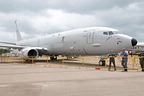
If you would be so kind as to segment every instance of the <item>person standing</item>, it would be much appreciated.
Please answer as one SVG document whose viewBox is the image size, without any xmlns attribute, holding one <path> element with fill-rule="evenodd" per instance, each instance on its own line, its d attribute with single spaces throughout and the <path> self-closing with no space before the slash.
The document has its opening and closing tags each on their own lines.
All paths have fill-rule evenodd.
<svg viewBox="0 0 144 96">
<path fill-rule="evenodd" d="M 109 66 L 108 70 L 110 71 L 111 65 L 113 62 L 114 69 L 116 72 L 115 60 L 116 55 L 115 54 L 112 50 L 110 55 L 109 53 Z"/>
<path fill-rule="evenodd" d="M 121 66 L 122 65 L 124 69 L 124 71 L 127 71 L 127 67 L 128 69 L 127 64 L 128 58 L 128 54 L 125 49 L 123 49 L 120 55 L 122 56 Z"/>
<path fill-rule="evenodd" d="M 144 71 L 144 53 L 140 53 L 139 55 L 139 59 L 142 70 L 143 73 Z"/>
</svg>

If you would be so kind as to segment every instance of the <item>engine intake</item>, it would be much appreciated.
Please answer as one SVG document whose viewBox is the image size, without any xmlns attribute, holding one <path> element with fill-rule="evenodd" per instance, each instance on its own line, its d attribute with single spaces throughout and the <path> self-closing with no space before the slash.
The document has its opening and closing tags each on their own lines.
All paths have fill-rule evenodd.
<svg viewBox="0 0 144 96">
<path fill-rule="evenodd" d="M 29 60 L 33 59 L 37 59 L 39 53 L 38 52 L 36 49 L 31 48 L 27 47 L 29 48 L 25 48 L 20 51 L 20 55 L 27 59 L 31 59 Z"/>
</svg>

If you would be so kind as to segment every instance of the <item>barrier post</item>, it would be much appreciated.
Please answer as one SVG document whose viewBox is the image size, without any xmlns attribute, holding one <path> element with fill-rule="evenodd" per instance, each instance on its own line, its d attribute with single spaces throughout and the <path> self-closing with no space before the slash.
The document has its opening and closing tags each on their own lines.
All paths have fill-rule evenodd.
<svg viewBox="0 0 144 96">
<path fill-rule="evenodd" d="M 136 63 L 135 58 L 135 56 L 133 56 L 132 61 L 132 69 L 134 69 L 134 64 Z"/>
<path fill-rule="evenodd" d="M 90 63 L 91 56 L 90 58 L 90 56 L 86 57 L 88 58 L 88 63 Z M 84 64 L 83 63 L 83 65 L 84 65 Z"/>
<path fill-rule="evenodd" d="M 67 68 L 67 64 L 65 64 L 65 70 Z"/>
<path fill-rule="evenodd" d="M 24 63 L 23 60 L 23 56 L 21 57 L 22 61 L 22 65 Z"/>
<path fill-rule="evenodd" d="M 5 62 L 5 56 L 3 56 L 3 62 Z"/>
<path fill-rule="evenodd" d="M 6 56 L 6 61 L 8 64 L 8 56 Z"/>
<path fill-rule="evenodd" d="M 1 62 L 3 62 L 3 56 L 1 56 Z"/>
<path fill-rule="evenodd" d="M 47 64 L 48 66 L 48 55 L 46 55 L 46 64 L 44 66 L 45 68 Z"/>
<path fill-rule="evenodd" d="M 3 61 L 6 62 L 5 57 L 4 55 L 3 57 Z"/>
<path fill-rule="evenodd" d="M 107 67 L 107 65 L 106 58 L 104 59 L 105 61 L 105 67 Z"/>
<path fill-rule="evenodd" d="M 49 64 L 48 61 L 49 56 L 47 55 L 46 54 L 47 60 L 46 64 L 48 65 Z"/>
<path fill-rule="evenodd" d="M 15 63 L 15 59 L 16 57 L 14 55 L 13 62 L 14 63 Z"/>
<path fill-rule="evenodd" d="M 48 54 L 47 56 L 47 65 L 48 63 Z"/>
<path fill-rule="evenodd" d="M 64 57 L 62 57 L 62 65 L 64 65 Z M 61 66 L 60 65 L 60 67 L 61 67 Z"/>
<path fill-rule="evenodd" d="M 84 65 L 84 56 L 82 56 L 82 68 Z"/>
<path fill-rule="evenodd" d="M 8 62 L 8 56 L 6 56 L 6 62 Z"/>
<path fill-rule="evenodd" d="M 82 67 L 84 67 L 84 56 L 81 56 L 82 62 Z M 80 66 L 79 69 L 81 69 Z"/>
<path fill-rule="evenodd" d="M 6 56 L 4 56 L 4 61 L 6 64 Z"/>
<path fill-rule="evenodd" d="M 9 62 L 9 55 L 7 58 L 7 62 Z"/>
<path fill-rule="evenodd" d="M 0 56 L 0 62 L 2 62 L 2 56 Z"/>
<path fill-rule="evenodd" d="M 35 67 L 34 59 L 32 55 L 32 65 L 33 63 Z"/>
<path fill-rule="evenodd" d="M 0 56 L 0 62 L 2 62 L 2 56 Z"/>
</svg>

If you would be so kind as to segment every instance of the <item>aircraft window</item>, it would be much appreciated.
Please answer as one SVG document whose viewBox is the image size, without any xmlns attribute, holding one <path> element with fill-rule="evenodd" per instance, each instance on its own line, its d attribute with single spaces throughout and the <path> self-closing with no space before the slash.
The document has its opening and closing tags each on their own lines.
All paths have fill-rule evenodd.
<svg viewBox="0 0 144 96">
<path fill-rule="evenodd" d="M 109 31 L 109 35 L 113 35 L 114 33 L 111 31 Z"/>
<path fill-rule="evenodd" d="M 103 32 L 104 35 L 108 35 L 108 32 Z"/>
</svg>

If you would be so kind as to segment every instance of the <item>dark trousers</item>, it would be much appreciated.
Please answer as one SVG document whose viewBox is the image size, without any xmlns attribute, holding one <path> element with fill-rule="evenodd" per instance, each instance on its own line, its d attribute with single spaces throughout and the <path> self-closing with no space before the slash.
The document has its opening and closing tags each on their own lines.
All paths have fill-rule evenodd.
<svg viewBox="0 0 144 96">
<path fill-rule="evenodd" d="M 141 67 L 142 69 L 143 72 L 144 70 L 144 58 L 139 58 Z"/>
<path fill-rule="evenodd" d="M 109 63 L 109 71 L 111 67 L 111 64 L 113 63 L 114 68 L 116 71 L 115 60 L 110 60 Z"/>
<path fill-rule="evenodd" d="M 124 69 L 127 71 L 127 63 L 128 59 L 126 58 L 122 58 L 122 62 L 121 63 Z"/>
</svg>

